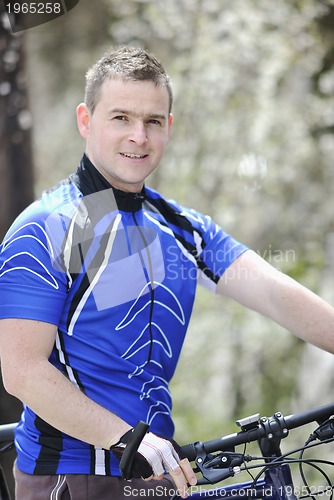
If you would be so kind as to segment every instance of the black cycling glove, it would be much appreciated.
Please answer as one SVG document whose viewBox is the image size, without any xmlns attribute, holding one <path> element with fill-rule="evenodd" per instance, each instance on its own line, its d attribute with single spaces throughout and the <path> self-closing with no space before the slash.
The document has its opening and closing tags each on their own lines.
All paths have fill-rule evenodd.
<svg viewBox="0 0 334 500">
<path fill-rule="evenodd" d="M 159 476 L 163 475 L 165 471 L 169 472 L 176 469 L 183 457 L 180 446 L 174 440 L 148 431 L 143 438 L 140 444 L 133 460 L 131 472 L 131 477 L 137 477 L 148 478 L 152 476 Z M 127 446 L 131 439 L 134 428 L 125 433 L 119 441 L 119 442 L 112 446 L 111 450 L 116 457 L 120 460 Z"/>
</svg>

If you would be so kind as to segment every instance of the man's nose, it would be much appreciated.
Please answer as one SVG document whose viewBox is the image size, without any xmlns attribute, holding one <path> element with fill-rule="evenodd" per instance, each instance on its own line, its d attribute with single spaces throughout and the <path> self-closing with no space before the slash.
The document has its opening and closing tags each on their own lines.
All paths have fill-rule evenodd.
<svg viewBox="0 0 334 500">
<path fill-rule="evenodd" d="M 129 137 L 130 141 L 134 142 L 139 145 L 144 145 L 146 141 L 147 143 L 147 135 L 146 124 L 141 121 L 137 121 L 139 122 L 134 123 Z"/>
</svg>

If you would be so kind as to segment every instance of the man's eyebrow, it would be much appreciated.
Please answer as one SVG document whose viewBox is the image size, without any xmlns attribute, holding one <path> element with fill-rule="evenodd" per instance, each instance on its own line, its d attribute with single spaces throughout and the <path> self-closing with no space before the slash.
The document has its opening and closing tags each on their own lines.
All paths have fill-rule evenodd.
<svg viewBox="0 0 334 500">
<path fill-rule="evenodd" d="M 128 110 L 120 108 L 112 108 L 112 109 L 108 111 L 108 115 L 118 114 L 123 115 L 127 115 L 137 117 L 143 117 L 146 119 L 154 119 L 166 121 L 166 116 L 163 114 L 152 113 L 143 115 L 130 110 Z"/>
<path fill-rule="evenodd" d="M 117 114 L 126 114 L 124 115 L 132 114 L 134 114 L 129 111 L 130 110 L 126 110 L 121 108 L 113 108 L 108 111 L 108 115 Z"/>
<path fill-rule="evenodd" d="M 147 117 L 151 119 L 164 120 L 166 120 L 166 116 L 162 114 L 149 114 Z"/>
</svg>

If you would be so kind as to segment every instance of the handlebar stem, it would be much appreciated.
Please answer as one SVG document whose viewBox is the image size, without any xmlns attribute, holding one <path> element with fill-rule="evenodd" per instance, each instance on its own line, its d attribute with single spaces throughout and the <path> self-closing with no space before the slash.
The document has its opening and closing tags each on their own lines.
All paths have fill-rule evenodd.
<svg viewBox="0 0 334 500">
<path fill-rule="evenodd" d="M 263 456 L 268 457 L 277 457 L 281 456 L 280 444 L 282 439 L 288 436 L 289 431 L 288 431 L 284 417 L 281 412 L 277 412 L 274 416 L 270 418 L 264 417 L 261 418 L 260 423 L 264 431 L 264 437 L 261 437 L 258 441 Z M 269 462 L 271 458 L 266 458 L 265 461 Z"/>
</svg>

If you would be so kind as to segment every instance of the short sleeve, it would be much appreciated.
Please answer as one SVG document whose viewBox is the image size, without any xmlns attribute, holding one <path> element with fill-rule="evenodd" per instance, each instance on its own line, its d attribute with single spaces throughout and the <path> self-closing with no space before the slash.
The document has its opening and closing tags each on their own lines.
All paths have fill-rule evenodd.
<svg viewBox="0 0 334 500">
<path fill-rule="evenodd" d="M 192 224 L 193 230 L 194 243 L 197 251 L 198 279 L 198 283 L 212 291 L 216 291 L 216 286 L 219 280 L 229 266 L 242 254 L 250 248 L 235 239 L 220 226 L 213 221 L 211 217 L 202 214 L 192 209 L 187 209 L 183 208 L 182 212 Z"/>
<path fill-rule="evenodd" d="M 38 320 L 58 325 L 61 314 L 67 294 L 67 282 L 66 273 L 62 271 L 57 261 L 50 238 L 43 222 L 20 217 L 14 224 L 7 234 L 0 248 L 0 318 L 17 318 Z"/>
</svg>

